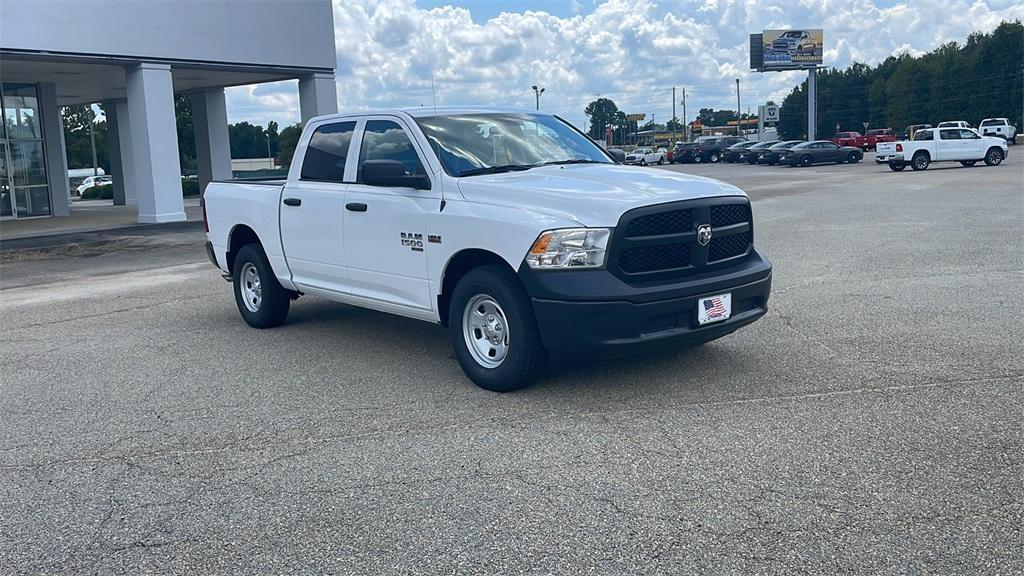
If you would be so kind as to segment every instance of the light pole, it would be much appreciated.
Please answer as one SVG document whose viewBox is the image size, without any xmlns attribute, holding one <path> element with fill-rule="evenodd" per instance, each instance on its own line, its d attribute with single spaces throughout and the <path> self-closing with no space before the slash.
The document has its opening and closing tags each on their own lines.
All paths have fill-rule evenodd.
<svg viewBox="0 0 1024 576">
<path fill-rule="evenodd" d="M 540 95 L 547 89 L 543 88 L 539 88 L 537 85 L 533 85 L 532 88 L 535 93 L 536 105 L 536 109 L 539 110 L 539 101 Z"/>
<path fill-rule="evenodd" d="M 741 116 L 740 93 L 740 79 L 736 77 L 737 103 L 737 135 L 740 135 L 741 131 Z"/>
<path fill-rule="evenodd" d="M 268 158 L 272 158 L 271 150 L 270 137 L 268 133 L 264 136 L 266 137 L 267 147 L 267 156 Z"/>
</svg>

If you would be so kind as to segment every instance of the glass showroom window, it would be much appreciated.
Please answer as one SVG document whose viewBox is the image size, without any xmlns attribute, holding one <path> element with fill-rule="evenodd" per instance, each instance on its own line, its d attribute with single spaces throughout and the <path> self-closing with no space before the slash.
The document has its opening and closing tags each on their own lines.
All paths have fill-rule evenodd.
<svg viewBox="0 0 1024 576">
<path fill-rule="evenodd" d="M 51 215 L 51 209 L 45 162 L 44 146 L 36 85 L 27 84 L 8 84 L 0 86 L 3 105 L 3 120 L 2 147 L 1 153 L 4 157 L 0 163 L 0 216 L 32 217 Z"/>
</svg>

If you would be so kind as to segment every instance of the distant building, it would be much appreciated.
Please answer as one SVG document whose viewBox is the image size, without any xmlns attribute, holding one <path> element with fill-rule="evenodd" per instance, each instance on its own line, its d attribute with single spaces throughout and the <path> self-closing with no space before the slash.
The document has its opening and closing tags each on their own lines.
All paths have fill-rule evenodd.
<svg viewBox="0 0 1024 576">
<path fill-rule="evenodd" d="M 145 223 L 185 220 L 173 99 L 176 93 L 188 93 L 192 104 L 200 182 L 232 177 L 224 87 L 297 79 L 302 120 L 337 111 L 332 1 L 328 0 L 291 0 L 287 2 L 176 0 L 155 1 L 91 0 L 84 5 L 77 0 L 3 0 L 0 21 L 0 85 L 3 125 L 0 129 L 0 219 L 67 215 L 69 211 L 69 183 L 60 107 L 102 101 L 106 112 L 115 204 L 138 204 L 138 220 Z"/>
</svg>

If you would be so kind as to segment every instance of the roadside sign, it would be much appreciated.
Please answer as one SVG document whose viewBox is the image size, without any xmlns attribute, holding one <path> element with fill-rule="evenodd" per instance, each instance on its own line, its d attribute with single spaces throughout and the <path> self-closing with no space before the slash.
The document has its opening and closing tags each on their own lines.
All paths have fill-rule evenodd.
<svg viewBox="0 0 1024 576">
<path fill-rule="evenodd" d="M 760 107 L 759 111 L 762 122 L 766 123 L 771 122 L 779 122 L 779 106 L 775 105 L 766 105 Z"/>
<path fill-rule="evenodd" d="M 646 114 L 642 113 L 637 113 L 633 114 L 627 114 L 626 117 L 628 121 L 640 121 L 645 120 Z"/>
<path fill-rule="evenodd" d="M 863 122 L 862 124 L 865 132 L 866 132 L 869 125 L 869 122 Z"/>
</svg>

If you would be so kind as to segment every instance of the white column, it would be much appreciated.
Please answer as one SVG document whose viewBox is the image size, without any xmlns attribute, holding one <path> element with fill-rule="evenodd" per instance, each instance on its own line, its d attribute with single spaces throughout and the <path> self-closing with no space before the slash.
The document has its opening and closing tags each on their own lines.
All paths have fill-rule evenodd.
<svg viewBox="0 0 1024 576">
<path fill-rule="evenodd" d="M 816 68 L 811 68 L 808 72 L 807 88 L 808 100 L 808 132 L 807 137 L 808 141 L 812 141 L 816 140 Z"/>
<path fill-rule="evenodd" d="M 68 216 L 70 212 L 70 191 L 62 117 L 57 102 L 55 84 L 51 83 L 40 83 L 39 88 L 39 102 L 47 179 L 49 190 L 51 214 L 55 216 Z"/>
<path fill-rule="evenodd" d="M 196 148 L 199 181 L 201 190 L 205 191 L 206 185 L 213 180 L 232 179 L 231 156 L 224 88 L 217 88 L 190 93 Z"/>
<path fill-rule="evenodd" d="M 155 223 L 187 220 L 183 203 L 176 130 L 173 89 L 170 65 L 143 63 L 126 69 L 126 80 L 130 138 L 129 143 L 132 150 L 130 185 L 135 189 L 138 201 L 139 223 Z"/>
<path fill-rule="evenodd" d="M 103 105 L 106 118 L 108 154 L 111 166 L 110 175 L 113 181 L 113 205 L 126 205 L 126 172 L 122 155 L 121 131 L 127 128 L 127 102 L 119 109 L 117 101 L 105 101 Z"/>
<path fill-rule="evenodd" d="M 315 116 L 337 113 L 337 95 L 334 73 L 316 73 L 300 78 L 299 84 L 300 113 L 303 124 Z"/>
</svg>

